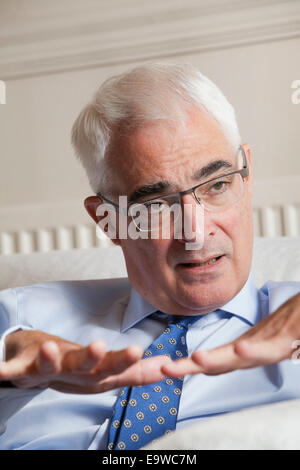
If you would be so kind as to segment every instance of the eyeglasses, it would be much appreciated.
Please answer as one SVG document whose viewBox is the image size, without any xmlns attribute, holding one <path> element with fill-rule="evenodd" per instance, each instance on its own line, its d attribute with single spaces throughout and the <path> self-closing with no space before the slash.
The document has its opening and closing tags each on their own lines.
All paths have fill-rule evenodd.
<svg viewBox="0 0 300 470">
<path fill-rule="evenodd" d="M 249 170 L 245 153 L 243 147 L 240 146 L 236 155 L 237 159 L 241 151 L 243 159 L 243 166 L 240 170 L 236 170 L 211 179 L 197 185 L 187 190 L 170 194 L 156 198 L 146 200 L 141 203 L 132 202 L 125 206 L 121 206 L 111 201 L 98 192 L 97 195 L 100 199 L 112 205 L 118 211 L 131 218 L 139 230 L 144 231 L 150 231 L 155 230 L 162 225 L 164 217 L 172 215 L 172 222 L 176 221 L 179 215 L 181 208 L 181 199 L 183 195 L 193 193 L 196 200 L 206 211 L 217 212 L 225 209 L 236 203 L 242 198 L 244 191 L 244 180 L 249 174 Z"/>
</svg>

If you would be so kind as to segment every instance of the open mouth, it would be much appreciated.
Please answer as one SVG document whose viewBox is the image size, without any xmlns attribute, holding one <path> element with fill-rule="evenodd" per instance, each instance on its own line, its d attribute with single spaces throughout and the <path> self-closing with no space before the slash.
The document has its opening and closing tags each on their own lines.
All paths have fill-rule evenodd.
<svg viewBox="0 0 300 470">
<path fill-rule="evenodd" d="M 199 262 L 191 263 L 193 262 L 185 263 L 181 263 L 180 266 L 182 266 L 190 268 L 200 267 L 210 265 L 215 263 L 223 257 L 225 255 L 221 255 L 216 257 L 215 257 L 208 260 L 204 262 Z"/>
</svg>

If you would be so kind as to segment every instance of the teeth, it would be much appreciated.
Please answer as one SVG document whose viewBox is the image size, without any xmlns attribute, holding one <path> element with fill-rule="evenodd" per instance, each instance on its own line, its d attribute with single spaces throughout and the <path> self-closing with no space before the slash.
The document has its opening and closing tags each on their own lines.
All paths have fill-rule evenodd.
<svg viewBox="0 0 300 470">
<path fill-rule="evenodd" d="M 208 265 L 214 263 L 217 259 L 218 258 L 214 258 L 206 262 L 198 264 L 201 266 L 203 266 Z"/>
<path fill-rule="evenodd" d="M 202 266 L 209 265 L 215 262 L 217 262 L 215 261 L 219 258 L 217 257 L 218 258 L 214 258 L 206 262 L 200 263 L 194 263 L 188 265 L 190 266 Z"/>
</svg>

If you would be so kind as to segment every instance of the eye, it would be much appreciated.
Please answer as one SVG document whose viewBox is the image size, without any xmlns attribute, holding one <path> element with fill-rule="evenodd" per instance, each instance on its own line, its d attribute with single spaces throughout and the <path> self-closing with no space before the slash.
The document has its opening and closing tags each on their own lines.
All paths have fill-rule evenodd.
<svg viewBox="0 0 300 470">
<path fill-rule="evenodd" d="M 159 213 L 166 209 L 168 207 L 169 207 L 167 202 L 165 200 L 161 199 L 156 199 L 158 200 L 149 201 L 148 203 L 146 202 L 144 203 L 147 209 L 150 213 Z"/>
<path fill-rule="evenodd" d="M 211 196 L 222 194 L 233 188 L 234 184 L 234 177 L 237 175 L 229 175 L 231 176 L 221 177 L 213 181 L 209 182 L 202 188 L 204 192 L 203 193 L 204 195 Z"/>
<path fill-rule="evenodd" d="M 215 193 L 220 193 L 227 189 L 226 186 L 227 186 L 231 183 L 227 181 L 218 181 L 214 183 L 214 184 L 210 186 L 209 191 L 211 191 Z"/>
</svg>

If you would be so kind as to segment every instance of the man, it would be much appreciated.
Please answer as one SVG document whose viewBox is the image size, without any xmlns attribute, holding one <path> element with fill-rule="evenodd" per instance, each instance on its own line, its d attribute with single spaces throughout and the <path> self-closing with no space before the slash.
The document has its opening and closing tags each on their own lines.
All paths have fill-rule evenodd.
<svg viewBox="0 0 300 470">
<path fill-rule="evenodd" d="M 214 415 L 256 405 L 300 396 L 300 377 L 291 360 L 291 344 L 300 337 L 300 283 L 267 283 L 260 291 L 254 286 L 251 277 L 253 230 L 251 201 L 253 184 L 252 152 L 249 145 L 241 143 L 233 109 L 221 92 L 213 83 L 190 65 L 148 64 L 105 82 L 75 122 L 72 135 L 75 149 L 87 172 L 91 186 L 97 195 L 84 200 L 87 211 L 123 250 L 130 282 L 123 280 L 48 283 L 0 292 L 2 347 L 5 355 L 0 366 L 0 379 L 15 386 L 1 390 L 6 405 L 1 410 L 2 433 L 0 447 L 4 449 L 74 449 L 137 448 L 168 431 Z M 168 333 L 175 325 L 186 330 L 181 345 L 172 336 L 169 342 L 176 344 L 177 359 L 165 353 L 164 332 Z M 175 381 L 178 385 L 173 390 L 178 399 L 176 407 L 167 405 L 175 397 L 161 392 Z M 175 202 L 183 211 L 177 215 L 170 210 Z M 142 410 L 134 397 L 138 391 L 140 385 Z M 175 416 L 169 428 L 164 426 L 171 415 Z M 170 229 L 170 236 L 162 237 L 164 227 Z M 133 408 L 135 426 L 128 417 Z M 153 401 L 162 395 L 159 407 Z M 127 234 L 121 227 L 126 220 Z"/>
</svg>

